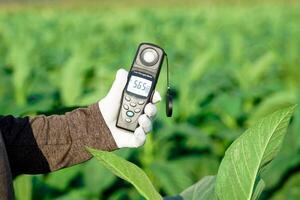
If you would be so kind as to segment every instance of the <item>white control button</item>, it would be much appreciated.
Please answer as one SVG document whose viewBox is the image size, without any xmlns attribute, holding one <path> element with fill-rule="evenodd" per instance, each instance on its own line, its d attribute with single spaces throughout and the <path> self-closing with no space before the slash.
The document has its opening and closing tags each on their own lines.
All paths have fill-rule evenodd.
<svg viewBox="0 0 300 200">
<path fill-rule="evenodd" d="M 136 103 L 130 103 L 130 106 L 135 107 L 136 105 Z"/>
<path fill-rule="evenodd" d="M 138 103 L 139 105 L 143 105 L 144 103 L 144 101 L 139 101 Z"/>
<path fill-rule="evenodd" d="M 126 120 L 126 122 L 130 123 L 132 120 L 128 118 L 124 119 Z"/>
<path fill-rule="evenodd" d="M 136 113 L 138 113 L 142 110 L 138 108 L 133 111 Z"/>
<path fill-rule="evenodd" d="M 129 106 L 125 104 L 124 103 L 123 108 L 126 110 L 130 109 L 129 108 Z"/>
<path fill-rule="evenodd" d="M 126 96 L 125 97 L 126 101 L 130 101 L 132 99 L 130 97 Z"/>
<path fill-rule="evenodd" d="M 134 115 L 135 114 L 131 111 L 127 111 L 126 114 L 128 117 L 133 117 Z"/>
</svg>

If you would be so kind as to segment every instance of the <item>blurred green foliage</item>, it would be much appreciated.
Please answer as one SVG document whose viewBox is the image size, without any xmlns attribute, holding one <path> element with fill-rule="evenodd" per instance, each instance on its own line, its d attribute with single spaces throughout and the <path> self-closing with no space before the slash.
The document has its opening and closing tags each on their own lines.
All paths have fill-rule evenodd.
<svg viewBox="0 0 300 200">
<path fill-rule="evenodd" d="M 173 118 L 167 119 L 164 113 L 164 102 L 159 105 L 159 113 L 153 131 L 144 147 L 136 150 L 120 150 L 118 153 L 142 167 L 163 195 L 172 195 L 177 194 L 204 176 L 210 174 L 216 174 L 219 163 L 228 145 L 256 120 L 275 110 L 287 105 L 300 102 L 299 90 L 300 80 L 300 5 L 269 5 L 214 6 L 210 5 L 203 6 L 147 8 L 143 7 L 111 8 L 94 7 L 79 9 L 40 8 L 8 10 L 1 8 L 0 15 L 0 107 L 1 115 L 9 114 L 20 115 L 35 114 L 43 112 L 54 113 L 71 106 L 81 106 L 94 103 L 106 94 L 114 78 L 116 70 L 122 66 L 129 68 L 138 44 L 145 41 L 155 43 L 165 48 L 169 57 L 171 68 L 171 78 L 176 98 Z M 55 199 L 60 200 L 75 199 L 139 199 L 140 197 L 130 185 L 119 180 L 92 160 L 84 164 L 46 175 L 32 176 L 21 179 L 17 182 L 18 193 L 31 195 L 33 199 Z M 262 175 L 267 185 L 261 199 L 299 199 L 300 165 L 300 110 L 298 106 L 280 155 L 271 164 L 267 172 Z M 163 70 L 157 89 L 163 94 L 166 87 L 165 70 Z M 27 187 L 20 187 L 21 181 Z"/>
</svg>

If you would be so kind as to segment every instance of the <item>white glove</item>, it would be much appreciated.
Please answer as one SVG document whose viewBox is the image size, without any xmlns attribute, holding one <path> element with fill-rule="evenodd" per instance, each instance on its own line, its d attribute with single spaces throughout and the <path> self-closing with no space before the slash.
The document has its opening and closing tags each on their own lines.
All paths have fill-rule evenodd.
<svg viewBox="0 0 300 200">
<path fill-rule="evenodd" d="M 145 142 L 146 138 L 146 134 L 152 130 L 152 120 L 156 114 L 157 109 L 154 103 L 158 103 L 161 99 L 160 95 L 156 90 L 152 99 L 152 103 L 148 103 L 145 107 L 144 112 L 145 114 L 141 115 L 138 119 L 139 126 L 133 133 L 116 127 L 116 123 L 118 115 L 119 109 L 121 103 L 122 93 L 125 87 L 127 80 L 128 72 L 123 69 L 118 69 L 115 79 L 109 92 L 103 99 L 99 101 L 98 105 L 100 110 L 107 125 L 118 147 L 118 148 L 129 147 L 138 147 L 142 146 Z"/>
</svg>

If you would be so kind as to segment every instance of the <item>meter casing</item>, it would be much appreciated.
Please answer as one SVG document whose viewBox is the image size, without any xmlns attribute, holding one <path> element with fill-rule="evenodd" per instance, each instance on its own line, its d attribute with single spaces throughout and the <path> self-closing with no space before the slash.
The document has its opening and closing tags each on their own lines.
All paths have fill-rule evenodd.
<svg viewBox="0 0 300 200">
<path fill-rule="evenodd" d="M 123 91 L 118 117 L 116 125 L 118 127 L 133 132 L 137 128 L 138 124 L 138 117 L 144 113 L 145 104 L 149 103 L 154 93 L 155 87 L 157 83 L 164 58 L 165 54 L 164 50 L 156 45 L 148 43 L 141 43 L 138 48 L 130 70 L 125 88 Z M 152 81 L 151 87 L 147 97 L 142 96 L 131 92 L 127 90 L 128 86 L 131 76 L 133 76 Z M 156 63 L 152 65 L 145 65 L 141 59 L 141 55 L 143 51 L 148 48 L 154 49 L 158 55 L 158 59 Z M 130 114 L 128 117 L 128 113 Z"/>
</svg>

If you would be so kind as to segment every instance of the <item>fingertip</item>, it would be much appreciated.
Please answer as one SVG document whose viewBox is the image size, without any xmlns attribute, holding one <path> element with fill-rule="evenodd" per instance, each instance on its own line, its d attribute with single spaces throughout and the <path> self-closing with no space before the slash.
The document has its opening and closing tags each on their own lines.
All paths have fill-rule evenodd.
<svg viewBox="0 0 300 200">
<path fill-rule="evenodd" d="M 138 127 L 134 132 L 132 139 L 132 143 L 131 146 L 136 148 L 141 146 L 145 143 L 146 137 L 146 135 L 142 127 Z"/>
<path fill-rule="evenodd" d="M 159 92 L 155 90 L 155 91 L 152 98 L 152 103 L 155 104 L 161 101 L 162 100 L 161 96 Z"/>
<path fill-rule="evenodd" d="M 115 79 L 118 80 L 122 81 L 123 83 L 124 81 L 127 82 L 127 80 L 128 72 L 124 69 L 122 68 L 117 71 Z"/>
<path fill-rule="evenodd" d="M 127 80 L 128 72 L 124 69 L 122 68 L 118 70 L 116 74 L 115 80 L 114 84 L 115 82 L 115 87 L 118 88 L 122 88 L 122 90 L 125 86 L 127 82 Z"/>
<path fill-rule="evenodd" d="M 126 76 L 128 75 L 128 73 L 124 68 L 120 68 L 120 70 L 119 68 L 116 74 L 116 78 Z"/>
<path fill-rule="evenodd" d="M 145 107 L 144 111 L 147 116 L 151 118 L 155 117 L 157 113 L 157 109 L 155 105 L 151 103 L 148 103 Z"/>
<path fill-rule="evenodd" d="M 144 114 L 140 116 L 138 120 L 139 125 L 143 128 L 144 132 L 149 133 L 152 129 L 152 123 L 151 121 L 146 114 Z"/>
</svg>

